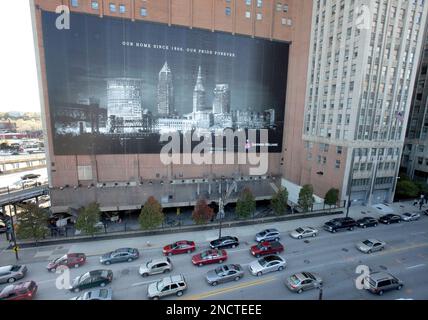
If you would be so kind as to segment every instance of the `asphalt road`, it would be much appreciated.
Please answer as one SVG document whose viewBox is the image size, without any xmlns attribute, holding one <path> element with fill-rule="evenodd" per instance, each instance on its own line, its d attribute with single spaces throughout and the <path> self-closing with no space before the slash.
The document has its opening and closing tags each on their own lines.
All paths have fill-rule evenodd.
<svg viewBox="0 0 428 320">
<path fill-rule="evenodd" d="M 238 263 L 244 266 L 245 276 L 239 281 L 212 287 L 205 282 L 204 274 L 219 265 L 199 267 L 192 266 L 191 255 L 178 255 L 171 258 L 174 265 L 173 274 L 184 274 L 188 284 L 188 289 L 181 299 L 235 300 L 292 299 L 318 299 L 318 290 L 307 291 L 301 294 L 292 293 L 284 285 L 285 277 L 299 271 L 312 271 L 322 275 L 324 282 L 323 299 L 428 299 L 428 217 L 423 215 L 420 221 L 390 225 L 383 225 L 373 228 L 345 231 L 334 234 L 321 230 L 319 236 L 306 241 L 293 239 L 283 233 L 281 241 L 285 246 L 285 251 L 282 256 L 287 260 L 287 267 L 284 271 L 267 274 L 260 277 L 252 276 L 248 270 L 248 264 L 256 259 L 249 254 L 249 247 L 255 243 L 253 234 L 240 237 L 241 244 L 238 248 L 227 250 L 229 257 L 227 263 Z M 159 248 L 153 249 L 142 250 L 140 259 L 131 263 L 124 263 L 107 266 L 99 265 L 98 256 L 89 256 L 86 264 L 80 268 L 71 270 L 71 279 L 90 270 L 107 268 L 113 270 L 114 279 L 111 285 L 114 299 L 129 299 L 134 300 L 147 299 L 147 285 L 163 277 L 162 275 L 143 278 L 138 274 L 139 266 L 150 259 L 162 256 Z M 400 291 L 387 292 L 381 297 L 356 288 L 355 281 L 358 275 L 355 268 L 360 265 L 367 265 L 373 270 L 387 271 L 404 281 L 404 288 Z M 48 300 L 53 299 L 69 299 L 77 295 L 66 290 L 56 289 L 57 275 L 46 271 L 47 260 L 36 259 L 28 263 L 29 273 L 25 279 L 37 281 L 39 288 L 36 299 Z M 369 254 L 360 253 L 355 247 L 355 242 L 374 237 L 387 243 L 385 251 Z M 208 248 L 208 242 L 199 242 L 196 253 Z M 116 240 L 119 248 L 122 240 Z M 184 235 L 177 235 L 177 240 L 182 237 Z M 164 299 L 177 299 L 177 296 Z M 1 285 L 0 290 L 5 286 Z"/>
</svg>

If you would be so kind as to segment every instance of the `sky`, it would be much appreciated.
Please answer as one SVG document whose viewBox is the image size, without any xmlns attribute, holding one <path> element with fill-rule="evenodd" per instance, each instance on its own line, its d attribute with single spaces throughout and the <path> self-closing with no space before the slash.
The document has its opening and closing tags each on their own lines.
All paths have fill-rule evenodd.
<svg viewBox="0 0 428 320">
<path fill-rule="evenodd" d="M 15 0 L 11 1 L 2 1 L 2 8 L 0 11 L 0 39 L 1 43 L 0 58 L 0 112 L 14 111 L 33 112 L 40 112 L 40 100 L 38 88 L 38 82 L 36 62 L 29 0 Z"/>
</svg>

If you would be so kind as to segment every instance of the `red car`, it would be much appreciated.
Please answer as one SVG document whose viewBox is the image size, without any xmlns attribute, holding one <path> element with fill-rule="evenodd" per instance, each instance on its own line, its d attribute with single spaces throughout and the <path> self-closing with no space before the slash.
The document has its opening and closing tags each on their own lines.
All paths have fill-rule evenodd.
<svg viewBox="0 0 428 320">
<path fill-rule="evenodd" d="M 65 266 L 69 268 L 77 268 L 83 265 L 86 261 L 86 255 L 82 253 L 71 253 L 63 256 L 51 262 L 47 265 L 47 270 L 51 272 L 55 272 L 57 268 L 61 266 Z"/>
<path fill-rule="evenodd" d="M 195 265 L 202 266 L 207 264 L 220 263 L 221 263 L 227 260 L 227 254 L 226 250 L 212 249 L 203 252 L 192 257 L 192 263 Z"/>
<path fill-rule="evenodd" d="M 168 245 L 163 248 L 163 254 L 171 256 L 172 255 L 188 253 L 194 252 L 196 247 L 194 242 L 193 241 L 181 240 L 183 241 L 178 241 L 172 244 Z"/>
<path fill-rule="evenodd" d="M 272 242 L 269 242 L 265 241 L 267 242 L 262 242 L 258 244 L 251 247 L 250 251 L 253 256 L 257 257 L 257 258 L 261 256 L 274 254 L 278 254 L 283 251 L 284 251 L 284 247 L 281 243 L 276 241 Z"/>
<path fill-rule="evenodd" d="M 33 281 L 29 281 L 25 282 L 13 285 L 10 285 L 4 288 L 0 293 L 0 300 L 32 300 L 36 293 L 38 288 L 37 284 Z"/>
</svg>

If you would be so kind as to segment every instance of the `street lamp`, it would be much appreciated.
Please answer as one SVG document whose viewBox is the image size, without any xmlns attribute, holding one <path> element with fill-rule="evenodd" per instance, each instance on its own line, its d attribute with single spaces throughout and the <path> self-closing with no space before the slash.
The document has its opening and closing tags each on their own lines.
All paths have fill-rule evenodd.
<svg viewBox="0 0 428 320">
<path fill-rule="evenodd" d="M 321 283 L 317 283 L 316 286 L 317 289 L 319 289 L 319 295 L 318 300 L 323 300 L 323 285 Z"/>
</svg>

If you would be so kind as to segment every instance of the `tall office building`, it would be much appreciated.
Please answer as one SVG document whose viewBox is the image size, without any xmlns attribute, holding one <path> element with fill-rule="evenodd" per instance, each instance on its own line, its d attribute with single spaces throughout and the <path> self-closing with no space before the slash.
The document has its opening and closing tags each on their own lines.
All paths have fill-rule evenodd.
<svg viewBox="0 0 428 320">
<path fill-rule="evenodd" d="M 174 106 L 173 101 L 174 93 L 172 74 L 171 69 L 166 61 L 164 65 L 159 74 L 158 89 L 157 93 L 158 97 L 158 111 L 159 115 L 164 116 L 168 116 L 174 114 Z"/>
<path fill-rule="evenodd" d="M 303 135 L 304 145 L 299 184 L 311 183 L 319 196 L 324 196 L 331 186 L 340 189 L 342 199 L 347 199 L 349 194 L 353 203 L 371 204 L 391 201 L 394 193 L 411 101 L 428 9 L 428 2 L 421 0 L 378 0 L 374 1 L 342 0 L 314 0 L 313 5 L 312 30 L 307 85 Z"/>
<path fill-rule="evenodd" d="M 219 114 L 230 113 L 231 96 L 229 86 L 228 84 L 217 84 L 215 89 L 214 90 L 213 114 Z"/>
<path fill-rule="evenodd" d="M 197 80 L 194 90 L 193 97 L 193 112 L 195 113 L 199 111 L 205 111 L 206 107 L 206 92 L 203 83 L 203 79 L 201 66 L 199 66 Z"/>
<path fill-rule="evenodd" d="M 404 172 L 413 179 L 428 182 L 428 22 L 426 26 L 424 45 L 421 55 L 417 78 L 415 83 L 411 108 L 407 129 L 405 146 L 403 151 L 402 166 Z"/>
<path fill-rule="evenodd" d="M 120 78 L 118 79 L 109 79 L 107 82 L 107 114 L 109 121 L 113 118 L 120 121 L 122 123 L 142 120 L 142 81 L 138 79 L 124 78 Z M 110 123 L 110 131 L 112 128 L 112 124 Z"/>
</svg>

